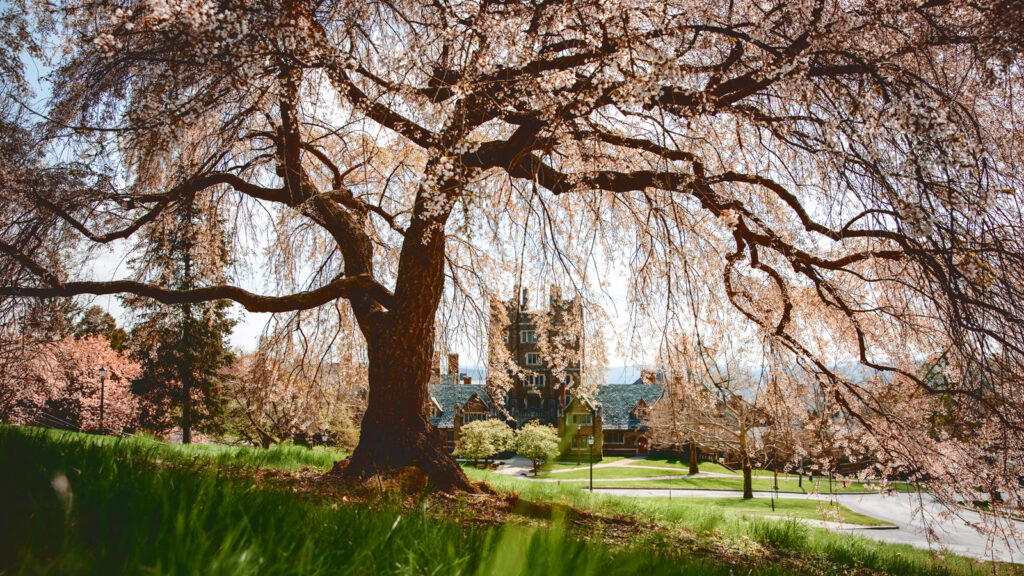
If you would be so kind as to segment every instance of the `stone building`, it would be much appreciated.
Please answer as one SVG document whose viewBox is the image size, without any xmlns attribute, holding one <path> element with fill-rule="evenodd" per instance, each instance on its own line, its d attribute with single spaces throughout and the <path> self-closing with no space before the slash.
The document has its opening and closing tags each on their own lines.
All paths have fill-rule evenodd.
<svg viewBox="0 0 1024 576">
<path fill-rule="evenodd" d="M 517 428 L 532 420 L 557 427 L 560 412 L 567 402 L 567 391 L 576 388 L 581 380 L 580 367 L 584 352 L 582 338 L 584 328 L 582 303 L 577 299 L 563 299 L 558 289 L 554 287 L 549 296 L 546 308 L 531 308 L 527 289 L 519 290 L 519 298 L 504 302 L 504 318 L 499 314 L 491 314 L 492 329 L 501 331 L 507 355 L 523 374 L 512 374 L 512 384 L 506 395 L 506 407 Z M 563 360 L 561 378 L 556 377 L 551 355 L 560 356 Z M 542 348 L 543 342 L 547 342 L 547 355 Z M 489 371 L 503 368 L 489 367 Z"/>
</svg>

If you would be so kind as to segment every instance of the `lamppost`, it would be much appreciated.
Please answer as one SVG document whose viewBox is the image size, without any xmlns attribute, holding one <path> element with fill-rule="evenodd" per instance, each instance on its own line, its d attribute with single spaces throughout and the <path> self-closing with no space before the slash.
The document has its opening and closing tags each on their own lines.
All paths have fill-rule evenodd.
<svg viewBox="0 0 1024 576">
<path fill-rule="evenodd" d="M 105 382 L 107 375 L 107 371 L 105 367 L 101 366 L 98 371 L 100 380 L 101 388 L 100 406 L 99 423 L 100 433 L 103 434 L 104 428 L 104 402 Z"/>
<path fill-rule="evenodd" d="M 594 437 L 592 434 L 588 436 L 588 442 L 590 454 L 590 492 L 593 493 L 593 453 Z"/>
</svg>

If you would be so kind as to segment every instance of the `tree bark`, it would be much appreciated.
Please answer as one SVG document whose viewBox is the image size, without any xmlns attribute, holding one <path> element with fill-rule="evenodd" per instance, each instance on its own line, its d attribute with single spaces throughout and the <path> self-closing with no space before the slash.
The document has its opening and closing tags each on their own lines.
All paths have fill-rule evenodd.
<svg viewBox="0 0 1024 576">
<path fill-rule="evenodd" d="M 478 491 L 446 448 L 442 433 L 429 422 L 427 406 L 431 359 L 435 342 L 434 323 L 444 286 L 445 223 L 450 207 L 428 216 L 421 212 L 429 197 L 422 188 L 417 196 L 416 211 L 407 232 L 400 257 L 393 306 L 386 313 L 374 313 L 357 301 L 353 304 L 367 343 L 369 390 L 367 409 L 362 422 L 359 443 L 345 467 L 345 475 L 362 477 L 409 466 L 417 467 L 426 474 L 436 488 L 446 491 Z M 436 194 L 443 197 L 456 183 L 446 182 L 439 186 Z"/>
<path fill-rule="evenodd" d="M 359 442 L 345 468 L 344 475 L 351 477 L 366 477 L 410 466 L 418 468 L 431 480 L 436 488 L 446 491 L 477 491 L 448 451 L 442 432 L 430 423 L 426 409 L 431 354 L 433 349 L 433 338 L 402 344 L 407 327 L 400 331 L 390 329 L 382 332 L 393 333 L 392 337 L 381 340 L 374 338 L 368 342 L 369 368 L 369 393 L 367 409 L 362 422 Z"/>
<path fill-rule="evenodd" d="M 689 443 L 689 474 L 694 475 L 699 473 L 699 468 L 697 460 L 698 458 L 698 452 L 696 444 L 691 440 Z"/>
</svg>

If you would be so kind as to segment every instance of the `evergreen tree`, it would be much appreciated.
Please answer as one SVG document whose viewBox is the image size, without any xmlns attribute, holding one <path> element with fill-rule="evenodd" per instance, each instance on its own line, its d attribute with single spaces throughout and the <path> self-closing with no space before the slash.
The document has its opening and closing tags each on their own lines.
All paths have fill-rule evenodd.
<svg viewBox="0 0 1024 576">
<path fill-rule="evenodd" d="M 124 303 L 140 315 L 141 321 L 132 329 L 131 342 L 134 356 L 142 366 L 142 374 L 133 384 L 133 391 L 140 396 L 140 424 L 145 428 L 162 432 L 178 424 L 182 429 L 182 443 L 190 443 L 193 430 L 209 433 L 219 432 L 224 403 L 221 387 L 227 378 L 225 370 L 234 362 L 234 356 L 227 345 L 227 338 L 236 322 L 229 315 L 230 303 L 222 300 L 198 304 L 165 305 L 141 298 L 127 298 Z M 142 256 L 132 262 L 139 279 L 166 282 L 183 290 L 190 290 L 205 284 L 225 281 L 228 264 L 229 242 L 223 231 L 223 221 L 216 212 L 216 202 L 189 197 L 179 202 L 151 226 L 143 243 Z"/>
<path fill-rule="evenodd" d="M 77 339 L 95 335 L 105 336 L 109 341 L 111 348 L 119 352 L 124 350 L 128 336 L 124 329 L 118 326 L 114 317 L 99 306 L 93 305 L 85 311 L 74 326 L 74 334 Z"/>
</svg>

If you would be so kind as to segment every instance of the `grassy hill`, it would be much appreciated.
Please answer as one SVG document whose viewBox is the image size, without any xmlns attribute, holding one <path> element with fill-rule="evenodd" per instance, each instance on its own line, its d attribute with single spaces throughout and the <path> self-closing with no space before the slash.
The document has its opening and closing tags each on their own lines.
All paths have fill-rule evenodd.
<svg viewBox="0 0 1024 576">
<path fill-rule="evenodd" d="M 323 475 L 340 453 L 289 447 L 269 450 L 215 447 L 180 447 L 144 439 L 117 439 L 0 425 L 0 574 L 439 574 L 600 574 L 604 575 L 663 574 L 991 574 L 992 566 L 826 533 L 794 522 L 754 519 L 724 504 L 697 508 L 590 495 L 558 485 L 545 486 L 474 470 L 470 473 L 499 489 L 499 496 L 455 496 L 406 494 L 396 487 L 348 486 Z M 997 573 L 1013 574 L 1013 567 L 996 566 Z"/>
</svg>

